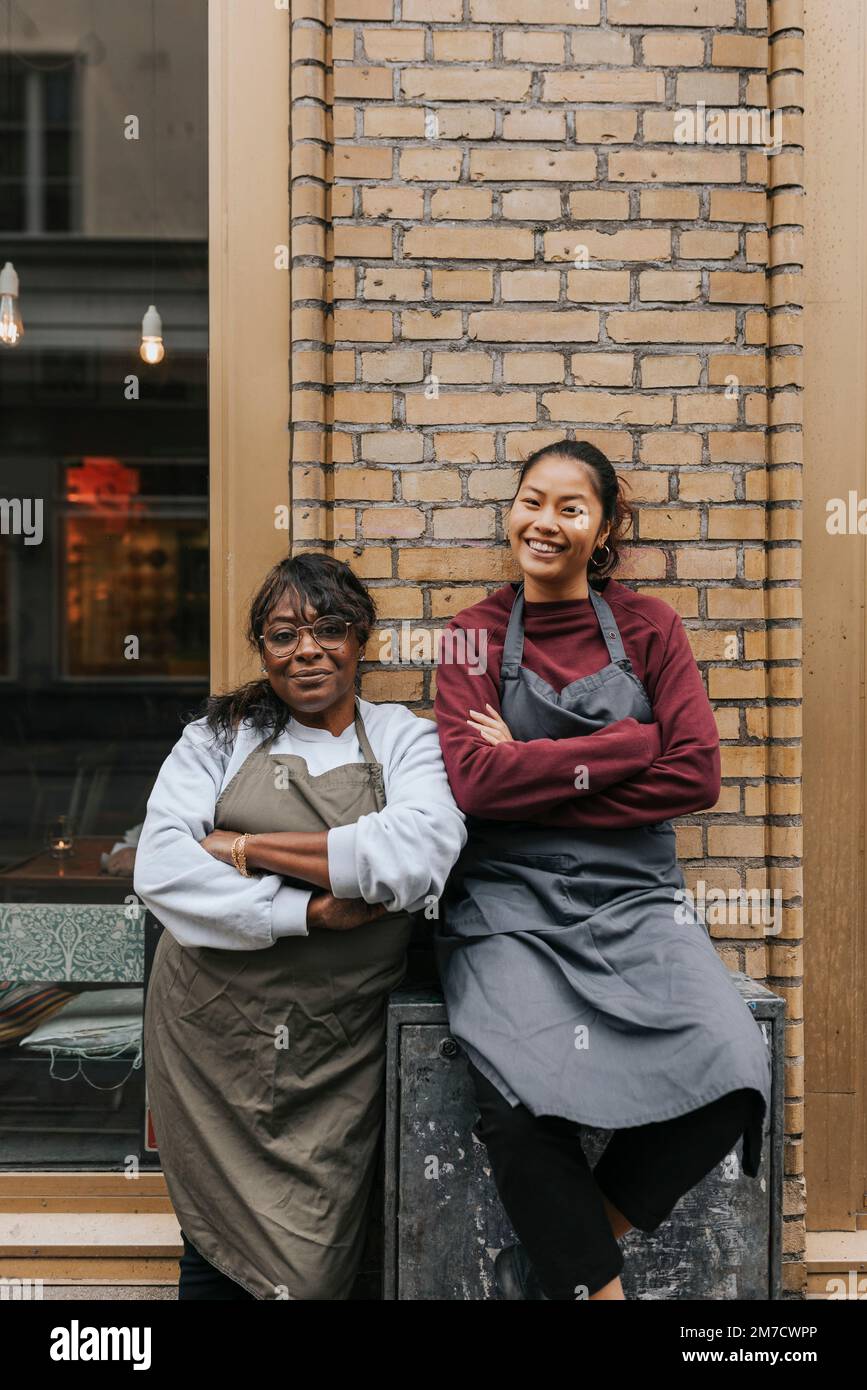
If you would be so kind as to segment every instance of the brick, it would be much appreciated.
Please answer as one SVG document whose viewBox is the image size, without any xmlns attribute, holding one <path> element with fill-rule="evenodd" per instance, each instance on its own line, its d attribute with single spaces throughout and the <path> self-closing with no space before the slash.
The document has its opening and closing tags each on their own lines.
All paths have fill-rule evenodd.
<svg viewBox="0 0 867 1390">
<path fill-rule="evenodd" d="M 381 587 L 377 585 L 371 589 L 376 606 L 379 619 L 421 618 L 423 614 L 423 601 L 421 591 L 414 587 Z"/>
<path fill-rule="evenodd" d="M 366 390 L 360 391 L 335 391 L 333 397 L 334 421 L 353 423 L 389 423 L 392 419 L 393 413 L 392 396 L 390 392 L 371 392 Z"/>
<path fill-rule="evenodd" d="M 701 273 L 697 271 L 666 271 L 652 270 L 643 272 L 639 276 L 639 299 L 655 301 L 679 301 L 684 302 L 697 300 L 701 293 Z"/>
<path fill-rule="evenodd" d="M 484 384 L 492 382 L 494 363 L 490 354 L 482 352 L 472 352 L 463 347 L 461 351 L 433 352 L 431 360 L 431 374 L 441 382 L 463 384 Z"/>
<path fill-rule="evenodd" d="M 433 534 L 436 539 L 465 538 L 493 538 L 495 531 L 495 514 L 493 508 L 476 506 L 437 509 L 433 515 Z"/>
<path fill-rule="evenodd" d="M 437 398 L 428 399 L 422 394 L 406 394 L 406 424 L 426 425 L 460 421 L 467 424 L 515 423 L 535 421 L 536 416 L 535 394 L 513 391 L 500 393 L 467 391 L 460 393 L 440 393 Z"/>
<path fill-rule="evenodd" d="M 400 71 L 401 92 L 404 97 L 426 101 L 449 100 L 466 101 L 469 91 L 477 101 L 504 100 L 521 101 L 529 98 L 532 74 L 529 69 L 487 67 L 483 66 L 443 67 L 406 68 Z"/>
<path fill-rule="evenodd" d="M 461 483 L 459 475 L 453 471 L 445 469 L 425 469 L 405 472 L 401 477 L 401 485 L 404 499 L 410 501 L 441 501 L 460 500 L 461 492 Z"/>
<path fill-rule="evenodd" d="M 366 56 L 376 62 L 396 62 L 424 60 L 424 31 L 420 29 L 402 29 L 394 26 L 384 29 L 378 29 L 368 26 L 361 29 Z"/>
<path fill-rule="evenodd" d="M 517 470 L 501 468 L 473 469 L 469 477 L 468 490 L 470 497 L 483 499 L 512 500 L 517 487 L 518 475 Z"/>
<path fill-rule="evenodd" d="M 374 383 L 391 384 L 403 382 L 420 382 L 424 375 L 422 355 L 420 351 L 405 350 L 392 352 L 362 353 L 362 380 Z"/>
<path fill-rule="evenodd" d="M 674 467 L 697 464 L 701 461 L 702 441 L 700 435 L 683 432 L 668 431 L 660 435 L 645 435 L 640 441 L 640 452 L 642 461 L 651 466 L 661 466 Z"/>
<path fill-rule="evenodd" d="M 341 178 L 386 179 L 392 176 L 392 149 L 379 147 L 339 145 L 333 149 L 334 177 Z"/>
<path fill-rule="evenodd" d="M 369 137 L 398 139 L 409 138 L 422 138 L 425 134 L 425 113 L 422 107 L 397 107 L 392 104 L 381 107 L 370 107 L 364 110 L 364 135 Z"/>
<path fill-rule="evenodd" d="M 440 23 L 457 23 L 462 19 L 463 0 L 403 0 L 402 13 L 404 20 Z M 393 0 L 388 0 L 388 14 L 382 17 L 393 18 Z"/>
<path fill-rule="evenodd" d="M 334 0 L 334 19 L 339 20 L 355 19 L 366 20 L 378 20 L 391 19 L 393 15 L 393 0 Z M 297 8 L 293 6 L 293 18 L 297 17 Z"/>
<path fill-rule="evenodd" d="M 584 352 L 571 355 L 571 370 L 576 386 L 631 386 L 633 374 L 633 353 L 616 353 Z"/>
<path fill-rule="evenodd" d="M 336 309 L 334 313 L 334 341 L 364 342 L 383 341 L 391 341 L 393 334 L 391 313 L 350 309 Z"/>
<path fill-rule="evenodd" d="M 453 62 L 490 61 L 493 56 L 493 35 L 491 31 L 479 30 L 474 31 L 465 28 L 456 31 L 442 30 L 433 30 L 433 53 L 435 62 Z M 423 47 L 422 51 L 413 57 L 424 58 Z M 412 31 L 420 33 L 423 37 L 423 31 Z M 528 55 L 523 55 L 526 62 Z"/>
<path fill-rule="evenodd" d="M 388 539 L 392 537 L 417 538 L 424 533 L 426 522 L 424 513 L 419 508 L 392 506 L 383 506 L 363 510 L 362 515 L 362 534 L 367 537 Z"/>
<path fill-rule="evenodd" d="M 595 66 L 600 65 L 631 66 L 634 62 L 632 46 L 628 36 L 610 31 L 587 29 L 577 29 L 572 31 L 571 40 L 571 54 L 573 66 Z"/>
<path fill-rule="evenodd" d="M 678 551 L 675 556 L 677 578 L 698 579 L 734 579 L 737 573 L 737 551 L 732 548 L 710 548 L 698 546 L 692 546 L 686 550 Z"/>
<path fill-rule="evenodd" d="M 672 400 L 669 396 L 621 394 L 581 390 L 543 393 L 542 404 L 552 419 L 593 424 L 614 423 L 624 425 L 662 425 L 671 423 L 673 414 Z"/>
<path fill-rule="evenodd" d="M 490 301 L 493 297 L 493 273 L 489 270 L 463 270 L 455 271 L 434 269 L 432 273 L 432 295 L 434 299 L 469 301 Z"/>
<path fill-rule="evenodd" d="M 721 434 L 711 431 L 707 439 L 711 463 L 764 463 L 766 452 L 766 436 L 762 430 L 741 431 L 737 430 L 727 430 Z"/>
<path fill-rule="evenodd" d="M 712 221 L 758 223 L 763 223 L 767 215 L 767 196 L 765 192 L 742 189 L 712 189 L 710 200 L 710 217 Z"/>
<path fill-rule="evenodd" d="M 510 110 L 504 113 L 502 132 L 503 138 L 507 140 L 564 140 L 566 136 L 566 117 L 564 112 L 530 107 Z"/>
<path fill-rule="evenodd" d="M 391 501 L 393 494 L 392 473 L 388 470 L 367 469 L 354 467 L 342 467 L 334 470 L 334 481 L 335 497 L 344 500 L 376 500 Z"/>
<path fill-rule="evenodd" d="M 448 310 L 420 311 L 406 310 L 401 315 L 401 332 L 405 338 L 443 339 L 462 337 L 462 316 L 460 310 Z"/>
<path fill-rule="evenodd" d="M 738 104 L 740 98 L 739 85 L 739 75 L 735 73 L 716 73 L 705 70 L 678 75 L 676 85 L 676 99 L 679 105 L 694 107 L 700 100 L 708 106 L 719 107 Z"/>
<path fill-rule="evenodd" d="M 765 510 L 759 507 L 714 508 L 708 514 L 708 539 L 735 539 L 765 540 Z"/>
<path fill-rule="evenodd" d="M 405 233 L 404 240 L 404 257 L 422 257 L 428 259 L 484 259 L 533 260 L 533 235 L 529 230 L 488 225 L 481 236 L 477 228 L 414 227 Z"/>
<path fill-rule="evenodd" d="M 538 353 L 527 351 L 504 354 L 503 377 L 508 384 L 524 384 L 562 382 L 565 374 L 565 365 L 563 355 L 556 353 Z"/>
<path fill-rule="evenodd" d="M 385 669 L 363 672 L 361 680 L 361 689 L 362 697 L 372 702 L 408 702 L 420 699 L 423 693 L 423 673 L 402 669 Z"/>
<path fill-rule="evenodd" d="M 417 300 L 424 298 L 424 270 L 417 270 L 378 268 L 367 269 L 364 278 L 364 299 Z"/>
<path fill-rule="evenodd" d="M 748 354 L 738 353 L 736 354 L 711 354 L 708 360 L 708 384 L 713 385 L 724 385 L 730 376 L 736 376 L 740 385 L 756 385 L 761 386 L 765 385 L 766 363 L 765 353 Z"/>
<path fill-rule="evenodd" d="M 457 180 L 461 173 L 461 154 L 459 150 L 427 148 L 420 147 L 402 150 L 399 157 L 400 178 L 407 180 L 442 181 Z"/>
<path fill-rule="evenodd" d="M 565 60 L 565 36 L 562 32 L 534 33 L 530 28 L 519 30 L 503 30 L 503 58 L 508 61 L 535 62 L 558 64 Z M 457 35 L 458 40 L 463 40 L 466 36 L 466 30 Z"/>
<path fill-rule="evenodd" d="M 596 175 L 596 156 L 594 152 L 540 149 L 498 146 L 492 148 L 476 149 L 470 151 L 470 179 L 491 180 L 511 183 L 521 180 L 555 180 L 559 182 L 579 182 L 593 180 Z"/>
<path fill-rule="evenodd" d="M 492 203 L 492 195 L 490 190 L 461 187 L 453 189 L 436 189 L 431 196 L 431 214 L 433 218 L 447 218 L 453 220 L 471 220 L 484 221 L 491 217 Z"/>
<path fill-rule="evenodd" d="M 671 254 L 671 231 L 666 229 L 626 229 L 607 232 L 582 227 L 563 231 L 544 233 L 544 260 L 554 262 L 575 260 L 581 247 L 585 248 L 590 261 L 668 260 Z"/>
<path fill-rule="evenodd" d="M 608 0 L 608 20 L 610 24 L 686 26 L 701 27 L 732 27 L 736 22 L 736 0 Z"/>
<path fill-rule="evenodd" d="M 488 432 L 465 432 L 456 430 L 434 435 L 434 454 L 438 461 L 462 464 L 477 463 L 492 463 L 495 456 L 495 446 L 493 436 Z"/>
<path fill-rule="evenodd" d="M 587 0 L 586 6 L 576 7 L 573 0 L 548 0 L 543 10 L 537 12 L 523 0 L 470 0 L 470 18 L 475 22 L 485 22 L 499 24 L 518 24 L 522 26 L 535 24 L 554 25 L 594 25 L 600 22 L 600 0 Z"/>
<path fill-rule="evenodd" d="M 575 143 L 603 144 L 608 143 L 629 143 L 634 141 L 637 128 L 637 112 L 614 109 L 595 111 L 581 108 L 575 111 Z"/>
<path fill-rule="evenodd" d="M 741 182 L 740 157 L 737 152 L 713 150 L 680 150 L 649 150 L 613 151 L 609 156 L 609 179 L 613 182 L 620 180 L 636 183 L 650 182 L 673 183 L 682 182 L 698 184 Z"/>
<path fill-rule="evenodd" d="M 510 547 L 462 547 L 449 545 L 435 548 L 421 546 L 404 548 L 398 552 L 398 574 L 401 579 L 432 581 L 440 579 L 452 583 L 462 580 L 483 580 L 489 583 L 504 582 L 515 577 L 515 566 Z"/>
<path fill-rule="evenodd" d="M 738 413 L 738 401 L 727 397 L 723 392 L 713 394 L 691 394 L 677 397 L 677 423 L 686 425 L 699 423 L 732 424 L 737 423 Z"/>
<path fill-rule="evenodd" d="M 768 43 L 766 38 L 737 34 L 716 34 L 713 39 L 711 62 L 717 66 L 732 66 L 740 69 L 749 68 L 758 68 L 765 72 L 768 68 Z"/>
<path fill-rule="evenodd" d="M 710 272 L 708 298 L 709 302 L 720 302 L 744 304 L 749 303 L 764 303 L 767 295 L 767 278 L 765 272 L 739 272 L 726 270 Z"/>
<path fill-rule="evenodd" d="M 643 508 L 639 519 L 640 533 L 643 540 L 664 540 L 679 541 L 696 540 L 700 537 L 701 515 L 700 510 L 679 506 L 670 508 Z"/>
<path fill-rule="evenodd" d="M 569 193 L 569 206 L 570 216 L 577 221 L 614 220 L 626 219 L 629 215 L 629 204 L 628 193 L 621 191 L 595 190 L 582 190 Z"/>
<path fill-rule="evenodd" d="M 492 107 L 461 106 L 452 108 L 438 108 L 437 113 L 439 135 L 441 139 L 457 140 L 474 139 L 489 139 L 494 135 L 495 125 L 495 114 Z"/>
<path fill-rule="evenodd" d="M 642 62 L 649 67 L 666 67 L 701 66 L 704 62 L 704 40 L 700 35 L 676 33 L 646 34 L 642 39 Z"/>
<path fill-rule="evenodd" d="M 559 190 L 554 188 L 548 189 L 523 189 L 502 192 L 502 211 L 504 219 L 515 220 L 550 220 L 559 219 L 561 199 Z"/>
<path fill-rule="evenodd" d="M 641 385 L 647 388 L 673 386 L 697 386 L 700 377 L 701 367 L 701 358 L 694 355 L 668 354 L 653 354 L 644 357 L 641 364 Z"/>
<path fill-rule="evenodd" d="M 419 220 L 423 215 L 424 193 L 420 190 L 379 186 L 362 189 L 362 215 L 372 217 L 383 217 Z"/>
<path fill-rule="evenodd" d="M 560 288 L 560 273 L 555 270 L 543 270 L 502 271 L 501 276 L 501 294 L 504 302 L 527 301 L 555 301 L 559 298 Z"/>
<path fill-rule="evenodd" d="M 581 102 L 629 103 L 644 104 L 665 102 L 665 82 L 663 73 L 645 70 L 639 71 L 574 70 L 545 73 L 542 80 L 542 101 L 547 102 Z"/>
<path fill-rule="evenodd" d="M 598 269 L 567 272 L 567 299 L 578 302 L 628 302 L 630 297 L 630 276 L 628 271 L 606 271 Z"/>
<path fill-rule="evenodd" d="M 709 468 L 705 468 L 699 473 L 687 473 L 683 471 L 678 476 L 678 496 L 685 502 L 732 502 L 735 497 L 735 481 L 730 473 L 717 473 Z"/>
<path fill-rule="evenodd" d="M 738 254 L 739 243 L 738 233 L 706 230 L 682 231 L 680 238 L 680 255 L 682 259 L 692 259 L 704 261 L 730 259 Z"/>
<path fill-rule="evenodd" d="M 698 310 L 675 311 L 655 310 L 615 311 L 609 314 L 607 324 L 609 338 L 616 342 L 669 342 L 673 343 L 730 342 L 735 341 L 736 323 L 734 312 L 713 312 Z"/>
<path fill-rule="evenodd" d="M 335 98 L 381 99 L 388 100 L 393 97 L 393 80 L 392 71 L 385 67 L 373 67 L 357 68 L 340 64 L 333 69 L 333 89 Z"/>
<path fill-rule="evenodd" d="M 361 457 L 367 461 L 379 463 L 409 463 L 420 462 L 423 456 L 423 439 L 414 431 L 402 432 L 398 428 L 387 432 L 363 434 L 361 441 Z"/>
<path fill-rule="evenodd" d="M 338 256 L 363 256 L 365 260 L 388 259 L 392 256 L 392 227 L 350 227 L 340 224 L 333 231 L 333 255 Z"/>
<path fill-rule="evenodd" d="M 551 310 L 538 312 L 528 311 L 491 311 L 472 312 L 469 317 L 469 337 L 473 340 L 499 342 L 561 342 L 598 341 L 598 315 L 591 311 Z"/>
<path fill-rule="evenodd" d="M 652 189 L 640 191 L 640 214 L 642 218 L 658 220 L 670 219 L 683 220 L 697 218 L 700 213 L 698 193 L 685 189 Z"/>
</svg>

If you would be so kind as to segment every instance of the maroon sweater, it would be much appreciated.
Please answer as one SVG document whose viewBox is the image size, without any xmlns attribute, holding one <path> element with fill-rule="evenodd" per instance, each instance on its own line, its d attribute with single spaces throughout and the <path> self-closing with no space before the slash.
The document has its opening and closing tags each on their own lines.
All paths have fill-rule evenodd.
<svg viewBox="0 0 867 1390">
<path fill-rule="evenodd" d="M 711 807 L 720 796 L 720 736 L 680 617 L 670 605 L 609 579 L 602 591 L 613 612 L 634 671 L 649 695 L 656 723 L 644 725 L 629 717 L 587 736 L 489 744 L 466 723 L 471 708 L 485 713 L 486 701 L 499 711 L 499 675 L 505 633 L 517 585 L 508 584 L 461 612 L 447 626 L 467 630 L 468 664 L 441 659 L 437 670 L 436 719 L 452 793 L 464 813 L 489 819 L 534 821 L 543 824 L 601 829 L 651 824 Z M 523 663 L 557 690 L 607 665 L 610 659 L 590 598 L 546 602 L 525 602 Z M 486 670 L 473 675 L 473 652 L 481 660 L 479 631 L 487 631 Z M 575 768 L 581 763 L 588 768 L 588 789 L 575 789 Z M 464 649 L 453 639 L 451 656 Z"/>
</svg>

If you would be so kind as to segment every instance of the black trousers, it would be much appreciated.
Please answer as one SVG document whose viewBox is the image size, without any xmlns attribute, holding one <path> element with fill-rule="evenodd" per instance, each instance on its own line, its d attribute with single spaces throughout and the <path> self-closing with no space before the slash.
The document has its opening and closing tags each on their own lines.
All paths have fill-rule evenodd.
<svg viewBox="0 0 867 1390">
<path fill-rule="evenodd" d="M 257 1301 L 249 1291 L 209 1263 L 192 1244 L 181 1230 L 184 1252 L 179 1261 L 180 1274 L 178 1298 L 204 1300 L 248 1300 Z"/>
<path fill-rule="evenodd" d="M 512 1107 L 503 1094 L 467 1059 L 481 1116 L 474 1132 L 486 1145 L 500 1200 L 549 1300 L 573 1300 L 595 1293 L 621 1273 L 625 1262 L 602 1201 L 605 1196 L 637 1229 L 652 1231 L 665 1220 L 679 1200 L 731 1151 L 747 1126 L 756 1097 L 752 1088 L 733 1091 L 680 1117 L 615 1131 L 592 1171 L 580 1141 L 581 1126 L 561 1116 L 535 1116 L 522 1104 Z"/>
</svg>

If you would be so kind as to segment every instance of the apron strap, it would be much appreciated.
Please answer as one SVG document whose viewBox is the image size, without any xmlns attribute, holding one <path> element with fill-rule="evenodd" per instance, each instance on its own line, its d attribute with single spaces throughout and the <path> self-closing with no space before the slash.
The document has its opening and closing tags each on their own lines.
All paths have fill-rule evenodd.
<svg viewBox="0 0 867 1390">
<path fill-rule="evenodd" d="M 589 592 L 612 663 L 618 663 L 626 660 L 626 653 L 617 624 L 611 609 L 604 597 L 590 586 Z"/>
<path fill-rule="evenodd" d="M 361 713 L 359 698 L 356 694 L 355 705 L 355 730 L 364 761 L 371 766 L 374 794 L 378 810 L 383 810 L 387 804 L 385 793 L 383 768 L 376 758 L 369 742 Z"/>
<path fill-rule="evenodd" d="M 355 729 L 359 744 L 363 757 L 366 762 L 376 764 L 377 762 L 369 742 L 361 713 L 359 700 L 356 695 L 355 706 Z"/>
<path fill-rule="evenodd" d="M 501 663 L 501 693 L 503 681 L 517 679 L 521 664 L 524 642 L 523 616 L 524 608 L 524 585 L 522 580 L 518 587 L 511 611 L 503 648 Z"/>
<path fill-rule="evenodd" d="M 500 693 L 505 681 L 517 679 L 521 665 L 524 642 L 524 585 L 522 580 L 518 587 L 511 612 L 504 642 L 500 678 Z M 627 660 L 622 638 L 611 608 L 601 594 L 589 586 L 589 593 L 611 661 L 616 664 Z"/>
</svg>

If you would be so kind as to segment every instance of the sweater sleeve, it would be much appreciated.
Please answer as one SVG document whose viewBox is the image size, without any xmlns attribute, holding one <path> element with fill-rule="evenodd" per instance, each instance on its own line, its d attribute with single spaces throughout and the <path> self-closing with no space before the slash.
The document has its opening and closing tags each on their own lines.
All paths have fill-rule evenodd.
<svg viewBox="0 0 867 1390">
<path fill-rule="evenodd" d="M 214 828 L 215 806 L 229 754 L 222 745 L 215 742 L 208 727 L 197 721 L 186 725 L 183 734 L 163 764 L 148 800 L 146 816 L 135 856 L 134 889 L 154 915 L 182 945 L 237 950 L 266 948 L 282 935 L 307 935 L 306 913 L 310 892 L 289 886 L 277 874 L 243 876 L 232 866 L 220 862 L 198 843 Z"/>
<path fill-rule="evenodd" d="M 533 819 L 562 806 L 567 808 L 612 785 L 623 782 L 646 769 L 661 752 L 660 731 L 655 724 L 642 724 L 630 716 L 587 736 L 489 744 L 467 724 L 470 708 L 484 713 L 486 702 L 499 711 L 499 688 L 489 667 L 482 672 L 461 662 L 441 661 L 437 670 L 436 718 L 446 767 L 456 801 L 465 813 L 495 820 Z M 576 788 L 576 768 L 587 767 L 587 785 Z"/>
<path fill-rule="evenodd" d="M 659 755 L 645 770 L 601 791 L 532 818 L 544 824 L 605 829 L 656 823 L 709 808 L 718 801 L 721 785 L 721 765 L 718 728 L 680 616 L 673 611 L 659 667 L 654 680 L 644 679 L 663 741 Z"/>
<path fill-rule="evenodd" d="M 390 712 L 386 735 L 389 741 L 383 758 L 386 805 L 381 811 L 362 815 L 353 823 L 329 829 L 327 842 L 329 873 L 333 895 L 339 898 L 361 898 L 370 903 L 384 903 L 388 911 L 416 911 L 423 907 L 430 896 L 438 898 L 467 838 L 464 820 L 449 787 L 435 724 L 395 704 Z"/>
</svg>

